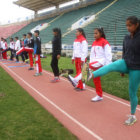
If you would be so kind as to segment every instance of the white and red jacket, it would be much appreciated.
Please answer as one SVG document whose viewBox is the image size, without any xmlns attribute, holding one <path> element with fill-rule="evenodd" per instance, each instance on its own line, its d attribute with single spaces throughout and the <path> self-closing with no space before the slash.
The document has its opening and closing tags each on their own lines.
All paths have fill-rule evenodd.
<svg viewBox="0 0 140 140">
<path fill-rule="evenodd" d="M 7 42 L 3 42 L 2 49 L 4 50 L 8 49 L 8 47 Z"/>
<path fill-rule="evenodd" d="M 90 56 L 90 63 L 97 61 L 98 62 L 102 65 L 107 65 L 111 63 L 112 62 L 112 58 L 111 47 L 109 43 L 106 39 L 102 38 L 99 39 L 94 41 L 92 45 Z"/>
<path fill-rule="evenodd" d="M 1 41 L 0 44 L 0 48 L 4 47 L 3 46 L 3 41 Z"/>
<path fill-rule="evenodd" d="M 16 51 L 20 50 L 21 47 L 20 40 L 17 40 L 15 43 L 15 49 Z"/>
<path fill-rule="evenodd" d="M 11 43 L 10 41 L 10 49 L 14 49 L 13 50 L 15 49 L 15 44 L 13 40 Z"/>
<path fill-rule="evenodd" d="M 74 60 L 76 58 L 81 58 L 81 61 L 84 61 L 84 63 L 88 54 L 88 44 L 86 39 L 83 35 L 79 35 L 75 40 L 73 46 L 73 53 L 72 60 Z"/>
</svg>

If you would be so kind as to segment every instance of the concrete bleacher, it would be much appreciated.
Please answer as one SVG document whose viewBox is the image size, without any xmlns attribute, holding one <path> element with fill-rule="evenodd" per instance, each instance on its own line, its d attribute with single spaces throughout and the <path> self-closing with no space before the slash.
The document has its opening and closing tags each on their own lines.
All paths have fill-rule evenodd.
<svg viewBox="0 0 140 140">
<path fill-rule="evenodd" d="M 23 28 L 29 24 L 27 23 L 20 23 L 22 24 L 10 25 L 4 26 L 0 26 L 0 38 L 3 37 L 4 38 L 8 38 L 9 37 Z"/>
<path fill-rule="evenodd" d="M 85 27 L 84 28 L 87 35 L 87 37 L 89 44 L 92 44 L 93 40 L 93 32 L 94 28 L 103 27 L 106 33 L 107 38 L 109 41 L 111 45 L 122 45 L 123 40 L 124 36 L 128 33 L 125 26 L 125 20 L 126 20 L 128 16 L 130 16 L 134 15 L 140 18 L 139 13 L 140 4 L 140 0 L 132 0 L 134 1 L 126 0 L 119 0 L 110 7 L 103 12 L 99 14 L 96 18 L 96 20 L 92 23 Z M 72 44 L 71 43 L 75 36 L 74 35 L 74 31 L 72 32 L 64 38 L 65 41 L 63 42 L 70 44 Z M 106 3 L 107 2 L 103 2 L 95 5 L 96 8 L 96 5 L 100 6 L 104 3 Z"/>
<path fill-rule="evenodd" d="M 88 34 L 88 40 L 91 44 L 91 40 L 93 40 L 92 36 L 91 35 L 94 28 L 99 27 L 104 27 L 104 29 L 106 33 L 107 38 L 109 41 L 111 45 L 122 45 L 124 36 L 128 33 L 125 26 L 125 22 L 128 16 L 132 16 L 134 15 L 138 17 L 139 17 L 140 0 L 132 0 L 134 1 L 126 0 L 118 0 L 117 2 L 105 11 L 99 15 L 97 19 L 91 24 L 86 27 L 85 26 L 85 30 Z"/>
<path fill-rule="evenodd" d="M 91 5 L 83 8 L 81 8 L 77 10 L 72 11 L 64 14 L 54 22 L 52 22 L 50 26 L 45 30 L 44 29 L 41 33 L 43 39 L 43 43 L 51 41 L 53 36 L 52 33 L 52 29 L 56 27 L 60 27 L 62 31 L 62 34 L 66 33 L 73 23 L 77 22 L 80 19 L 86 15 L 87 16 L 92 13 L 92 14 L 97 12 L 103 8 L 108 5 L 109 2 L 105 2 L 107 3 L 103 3 L 99 6 L 97 5 L 95 9 L 95 5 Z M 68 41 L 64 38 L 63 41 L 63 43 L 67 44 L 68 43 L 70 44 L 70 42 L 72 43 L 74 38 L 69 39 Z M 75 32 L 74 35 L 75 37 Z M 69 38 L 69 33 L 68 36 Z"/>
<path fill-rule="evenodd" d="M 140 18 L 139 12 L 140 6 L 140 0 L 106 0 L 108 1 L 104 1 L 84 7 L 80 8 L 76 10 L 70 11 L 54 17 L 33 22 L 26 26 L 18 32 L 12 35 L 14 36 L 18 36 L 21 38 L 23 34 L 28 32 L 36 26 L 43 23 L 47 23 L 51 22 L 49 27 L 48 27 L 44 30 L 42 30 L 40 34 L 42 41 L 43 44 L 49 43 L 52 39 L 53 38 L 52 31 L 53 28 L 57 27 L 61 28 L 63 36 L 65 34 L 66 34 L 63 38 L 63 44 L 72 45 L 75 37 L 75 31 L 68 32 L 72 24 L 73 24 L 83 17 L 95 14 L 96 15 L 96 19 L 91 23 L 85 27 L 84 28 L 85 31 L 87 36 L 87 39 L 90 45 L 91 45 L 94 39 L 93 36 L 93 32 L 94 28 L 101 27 L 103 27 L 105 31 L 108 40 L 112 46 L 118 46 L 122 45 L 123 40 L 124 36 L 128 33 L 125 26 L 125 21 L 128 16 L 130 16 L 134 15 Z M 111 5 L 109 5 L 113 2 L 115 2 Z"/>
<path fill-rule="evenodd" d="M 14 37 L 19 36 L 17 37 L 22 38 L 22 35 L 25 34 L 26 34 L 32 30 L 30 29 L 32 29 L 38 25 L 40 24 L 47 23 L 48 23 L 56 17 L 54 17 L 52 18 L 46 19 L 33 22 L 32 22 L 23 28 L 18 32 L 12 35 L 12 37 Z M 41 37 L 42 38 L 42 34 Z M 44 36 L 44 38 L 45 38 L 45 37 Z M 42 40 L 43 40 L 44 39 L 42 39 Z"/>
</svg>

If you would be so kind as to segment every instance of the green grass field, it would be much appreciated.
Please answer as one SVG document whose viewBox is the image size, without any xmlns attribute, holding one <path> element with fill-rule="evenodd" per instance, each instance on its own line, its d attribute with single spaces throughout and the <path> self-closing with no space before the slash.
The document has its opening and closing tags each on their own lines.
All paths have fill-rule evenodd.
<svg viewBox="0 0 140 140">
<path fill-rule="evenodd" d="M 103 91 L 104 91 L 111 94 L 124 99 L 129 100 L 128 87 L 129 82 L 128 77 L 128 75 L 125 75 L 125 77 L 121 77 L 119 73 L 114 72 L 109 74 L 105 76 L 104 76 L 101 78 Z M 71 68 L 75 70 L 75 66 L 72 64 L 71 63 L 71 58 L 61 57 L 60 61 L 59 62 L 59 66 L 60 70 L 62 67 L 63 69 L 66 68 Z M 51 56 L 48 55 L 47 58 L 43 59 L 42 60 L 42 65 L 45 70 L 52 71 L 51 66 L 50 68 Z M 92 87 L 94 87 L 93 81 L 92 80 L 87 83 L 87 84 Z M 138 92 L 139 103 L 140 105 L 140 89 Z"/>
<path fill-rule="evenodd" d="M 66 129 L 49 113 L 39 104 L 21 87 L 0 67 L 0 140 L 74 140 L 78 139 L 74 136 Z"/>
<path fill-rule="evenodd" d="M 0 67 L 0 79 L 1 83 L 0 88 L 0 140 L 75 140 L 78 139 L 74 136 L 65 128 L 49 113 L 40 105 L 21 87 Z M 103 79 L 102 80 L 102 87 L 104 91 L 116 96 L 120 97 L 124 99 L 129 100 L 128 87 L 128 75 L 122 78 L 119 73 L 111 73 L 101 78 Z M 61 57 L 59 64 L 60 69 L 63 68 L 71 68 L 75 70 L 75 66 L 71 64 L 71 58 Z M 50 64 L 51 60 L 51 56 L 50 55 L 46 58 L 42 59 L 42 65 L 45 70 L 52 71 Z M 92 80 L 88 82 L 88 85 L 94 87 Z M 140 104 L 140 100 L 139 101 L 139 105 Z M 140 95 L 138 94 L 140 98 Z M 139 92 L 140 94 L 140 89 Z"/>
</svg>

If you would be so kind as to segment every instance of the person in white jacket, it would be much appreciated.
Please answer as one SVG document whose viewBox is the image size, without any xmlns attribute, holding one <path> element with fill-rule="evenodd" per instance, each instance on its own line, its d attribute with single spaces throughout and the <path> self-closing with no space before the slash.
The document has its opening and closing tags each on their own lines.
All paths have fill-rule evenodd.
<svg viewBox="0 0 140 140">
<path fill-rule="evenodd" d="M 19 51 L 21 47 L 21 45 L 20 41 L 18 37 L 15 37 L 16 42 L 15 43 L 15 52 Z M 17 54 L 16 57 L 16 62 L 19 62 L 19 58 Z"/>
<path fill-rule="evenodd" d="M 3 39 L 2 50 L 2 56 L 4 60 L 7 60 L 7 52 L 4 52 L 8 47 L 6 39 Z"/>
<path fill-rule="evenodd" d="M 103 28 L 96 28 L 94 31 L 94 36 L 95 40 L 92 45 L 90 56 L 89 70 L 91 74 L 92 71 L 95 71 L 105 65 L 107 65 L 111 63 L 112 62 L 112 58 L 111 47 L 109 43 L 106 39 L 106 38 Z M 103 94 L 102 90 L 100 77 L 98 77 L 94 79 L 93 80 L 96 90 L 97 96 L 93 98 L 91 99 L 93 100 L 90 100 L 94 102 L 103 100 Z"/>
<path fill-rule="evenodd" d="M 75 61 L 76 73 L 76 75 L 74 79 L 73 77 L 69 75 L 68 77 L 69 81 L 70 81 L 77 91 L 81 91 L 81 90 L 85 89 L 85 83 L 82 82 L 81 77 L 82 79 L 81 73 L 82 67 L 83 65 L 86 61 L 88 53 L 88 42 L 87 42 L 85 34 L 83 29 L 82 28 L 78 28 L 76 31 L 76 38 L 73 45 L 73 50 L 72 63 L 73 65 Z"/>
<path fill-rule="evenodd" d="M 10 60 L 12 61 L 14 57 L 14 54 L 15 44 L 12 37 L 11 39 L 10 37 L 10 40 L 9 49 L 8 46 L 2 51 L 3 54 L 8 52 L 9 50 L 11 53 Z"/>
</svg>

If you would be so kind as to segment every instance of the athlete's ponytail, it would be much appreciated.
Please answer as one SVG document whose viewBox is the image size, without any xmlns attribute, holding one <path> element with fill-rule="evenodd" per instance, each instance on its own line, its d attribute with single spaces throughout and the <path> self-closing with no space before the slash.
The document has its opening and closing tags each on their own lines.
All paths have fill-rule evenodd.
<svg viewBox="0 0 140 140">
<path fill-rule="evenodd" d="M 86 39 L 86 35 L 83 29 L 82 28 L 78 28 L 77 31 L 79 31 Z"/>
<path fill-rule="evenodd" d="M 102 36 L 105 40 L 106 38 L 106 36 L 103 28 L 101 27 L 99 28 L 95 28 L 95 30 L 99 30 L 97 31 L 101 34 L 101 38 Z"/>
</svg>

